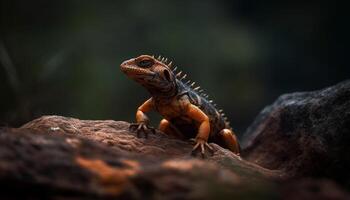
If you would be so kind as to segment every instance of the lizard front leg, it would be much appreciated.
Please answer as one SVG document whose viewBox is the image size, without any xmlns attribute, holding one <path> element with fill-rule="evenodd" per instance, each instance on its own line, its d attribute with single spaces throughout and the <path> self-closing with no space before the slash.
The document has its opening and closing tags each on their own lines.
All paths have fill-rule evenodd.
<svg viewBox="0 0 350 200">
<path fill-rule="evenodd" d="M 138 137 L 140 137 L 140 133 L 143 132 L 146 138 L 147 138 L 149 132 L 155 133 L 155 129 L 154 128 L 149 126 L 149 119 L 147 115 L 145 113 L 149 112 L 150 111 L 154 108 L 154 103 L 152 97 L 145 102 L 137 109 L 136 116 L 136 123 L 131 124 L 130 127 L 131 130 L 136 130 L 137 136 Z"/>
<path fill-rule="evenodd" d="M 196 143 L 192 150 L 193 152 L 200 148 L 202 156 L 204 156 L 205 152 L 205 147 L 206 147 L 211 151 L 213 151 L 212 147 L 207 143 L 209 137 L 210 131 L 210 122 L 208 116 L 201 110 L 196 106 L 192 104 L 191 103 L 188 107 L 186 114 L 191 118 L 196 121 L 200 124 L 198 130 L 198 132 L 195 139 L 194 139 Z"/>
</svg>

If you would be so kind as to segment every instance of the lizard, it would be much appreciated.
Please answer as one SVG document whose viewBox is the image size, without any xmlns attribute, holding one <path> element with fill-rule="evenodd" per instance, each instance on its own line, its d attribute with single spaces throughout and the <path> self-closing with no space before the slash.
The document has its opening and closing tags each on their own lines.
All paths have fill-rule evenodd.
<svg viewBox="0 0 350 200">
<path fill-rule="evenodd" d="M 141 133 L 146 135 L 151 132 L 155 134 L 155 129 L 150 126 L 147 113 L 153 110 L 159 113 L 163 118 L 160 122 L 158 128 L 163 133 L 185 139 L 190 139 L 195 143 L 191 153 L 199 152 L 204 156 L 206 149 L 213 152 L 213 149 L 208 142 L 213 142 L 221 146 L 230 150 L 238 156 L 240 152 L 240 146 L 236 136 L 222 110 L 217 109 L 217 105 L 213 103 L 199 86 L 195 86 L 195 82 L 189 81 L 185 82 L 187 75 L 181 71 L 177 73 L 177 67 L 173 67 L 173 63 L 168 61 L 168 59 L 160 56 L 156 57 L 148 55 L 142 55 L 135 58 L 129 59 L 125 61 L 120 65 L 121 71 L 127 75 L 127 76 L 141 85 L 150 93 L 151 97 L 138 107 L 136 114 L 136 123 L 130 124 L 130 129 L 136 131 L 139 138 Z"/>
</svg>

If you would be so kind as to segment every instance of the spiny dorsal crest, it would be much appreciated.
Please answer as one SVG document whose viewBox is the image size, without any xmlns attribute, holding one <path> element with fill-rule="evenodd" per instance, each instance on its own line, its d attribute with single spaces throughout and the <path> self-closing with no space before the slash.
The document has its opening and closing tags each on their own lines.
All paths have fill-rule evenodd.
<svg viewBox="0 0 350 200">
<path fill-rule="evenodd" d="M 154 58 L 166 65 L 171 69 L 172 69 L 172 62 L 171 60 L 168 64 L 168 58 L 164 57 L 163 58 L 160 54 L 156 59 L 154 55 L 152 55 L 152 58 Z"/>
<path fill-rule="evenodd" d="M 196 82 L 192 82 L 191 80 L 187 80 L 187 82 L 184 82 L 187 77 L 187 74 L 182 71 L 177 72 L 178 68 L 179 67 L 175 66 L 173 68 L 173 63 L 171 60 L 168 64 L 168 59 L 159 55 L 156 59 L 166 65 L 171 69 L 172 69 L 173 73 L 176 74 L 176 78 L 181 81 L 185 84 L 187 85 L 195 91 L 199 93 L 198 94 L 208 100 L 209 104 L 210 102 L 217 110 L 217 104 L 216 104 L 213 102 L 214 101 L 209 99 L 209 95 L 205 93 L 203 89 L 202 90 L 200 86 L 195 86 Z M 222 116 L 225 121 L 226 124 L 229 125 L 231 125 L 230 124 L 222 109 L 218 109 L 219 114 Z M 155 58 L 153 54 L 152 56 L 154 58 Z"/>
<path fill-rule="evenodd" d="M 168 59 L 159 55 L 156 59 L 166 65 L 171 69 L 172 69 L 173 73 L 175 74 L 177 79 L 181 81 L 185 84 L 192 88 L 193 90 L 198 92 L 201 96 L 208 98 L 209 96 L 205 94 L 203 88 L 202 90 L 200 86 L 195 86 L 196 83 L 191 81 L 192 80 L 187 80 L 187 82 L 184 82 L 187 77 L 187 74 L 182 71 L 177 72 L 178 68 L 179 67 L 175 66 L 173 68 L 173 64 L 171 60 L 169 63 L 167 63 Z M 153 54 L 152 57 L 154 58 Z"/>
</svg>

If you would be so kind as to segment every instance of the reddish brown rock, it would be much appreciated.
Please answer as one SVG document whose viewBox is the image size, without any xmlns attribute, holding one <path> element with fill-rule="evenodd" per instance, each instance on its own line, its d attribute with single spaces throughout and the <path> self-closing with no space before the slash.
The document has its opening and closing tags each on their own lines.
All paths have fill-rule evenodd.
<svg viewBox="0 0 350 200">
<path fill-rule="evenodd" d="M 0 133 L 0 188 L 5 189 L 0 193 L 0 197 L 12 197 L 14 189 L 22 192 L 15 194 L 16 197 L 47 198 L 63 199 L 70 198 L 92 199 L 99 198 L 155 199 L 210 199 L 218 195 L 233 197 L 245 197 L 257 192 L 268 197 L 277 195 L 271 190 L 275 187 L 272 181 L 282 177 L 278 171 L 271 171 L 242 160 L 230 151 L 213 144 L 215 151 L 214 155 L 207 155 L 207 159 L 197 159 L 190 155 L 192 147 L 191 143 L 166 136 L 159 132 L 146 138 L 137 138 L 135 134 L 128 130 L 129 123 L 113 121 L 95 121 L 81 120 L 56 116 L 45 116 L 28 123 L 17 129 L 3 129 Z"/>
<path fill-rule="evenodd" d="M 350 166 L 348 157 L 349 147 L 350 81 L 319 91 L 284 95 L 271 106 L 267 107 L 248 130 L 244 144 L 243 159 L 215 144 L 211 144 L 215 150 L 213 155 L 207 154 L 205 159 L 191 157 L 192 143 L 167 136 L 159 132 L 146 138 L 138 138 L 135 133 L 129 131 L 129 123 L 110 120 L 100 121 L 82 120 L 57 116 L 45 116 L 30 122 L 17 129 L 5 128 L 0 130 L 0 199 L 151 199 L 349 199 L 349 193 L 342 189 L 349 177 L 346 169 Z M 323 178 L 306 178 L 310 176 Z"/>
</svg>

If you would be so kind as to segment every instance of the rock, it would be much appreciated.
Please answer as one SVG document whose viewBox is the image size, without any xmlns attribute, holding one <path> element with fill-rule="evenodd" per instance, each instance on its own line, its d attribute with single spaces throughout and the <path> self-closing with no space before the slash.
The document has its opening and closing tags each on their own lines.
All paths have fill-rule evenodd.
<svg viewBox="0 0 350 200">
<path fill-rule="evenodd" d="M 305 176 L 324 177 L 334 179 L 343 183 L 349 183 L 350 174 L 348 172 L 350 165 L 350 157 L 348 154 L 350 150 L 350 81 L 346 81 L 333 86 L 318 91 L 308 92 L 301 92 L 283 95 L 279 97 L 277 101 L 264 109 L 258 116 L 254 122 L 246 131 L 243 141 L 244 151 L 243 155 L 245 159 L 272 170 L 283 170 L 288 177 L 301 177 Z"/>
<path fill-rule="evenodd" d="M 193 145 L 189 142 L 169 137 L 159 132 L 146 138 L 137 138 L 135 134 L 128 131 L 129 123 L 109 120 L 103 121 L 81 120 L 57 116 L 45 116 L 28 123 L 17 129 L 1 129 L 0 134 L 0 199 L 11 197 L 38 199 L 65 199 L 69 198 L 80 199 L 94 199 L 99 198 L 106 199 L 118 197 L 122 199 L 211 199 L 218 196 L 227 197 L 246 198 L 258 195 L 268 198 L 276 196 L 274 180 L 281 180 L 284 176 L 278 171 L 269 170 L 243 160 L 231 152 L 216 145 L 212 144 L 215 149 L 214 155 L 208 155 L 206 159 L 193 158 L 190 154 Z M 22 191 L 16 194 L 12 191 Z"/>
<path fill-rule="evenodd" d="M 325 179 L 302 178 L 302 179 L 289 182 L 282 187 L 284 188 L 280 190 L 285 200 L 306 200 L 315 199 L 322 200 L 320 199 L 327 200 L 334 200 L 349 199 L 349 193 L 341 189 L 340 186 L 333 181 Z"/>
<path fill-rule="evenodd" d="M 350 176 L 346 169 L 350 167 L 348 152 L 350 113 L 350 80 L 320 91 L 289 94 L 281 96 L 275 103 L 263 110 L 247 131 L 243 143 L 243 159 L 215 144 L 211 144 L 215 150 L 213 154 L 207 154 L 205 159 L 191 156 L 192 145 L 189 141 L 185 141 L 165 135 L 158 131 L 147 138 L 138 138 L 135 133 L 129 131 L 129 123 L 120 121 L 106 120 L 82 120 L 58 116 L 44 116 L 28 123 L 19 128 L 0 128 L 0 199 L 177 199 L 327 199 L 349 199 L 349 194 L 342 187 L 347 185 Z"/>
</svg>

